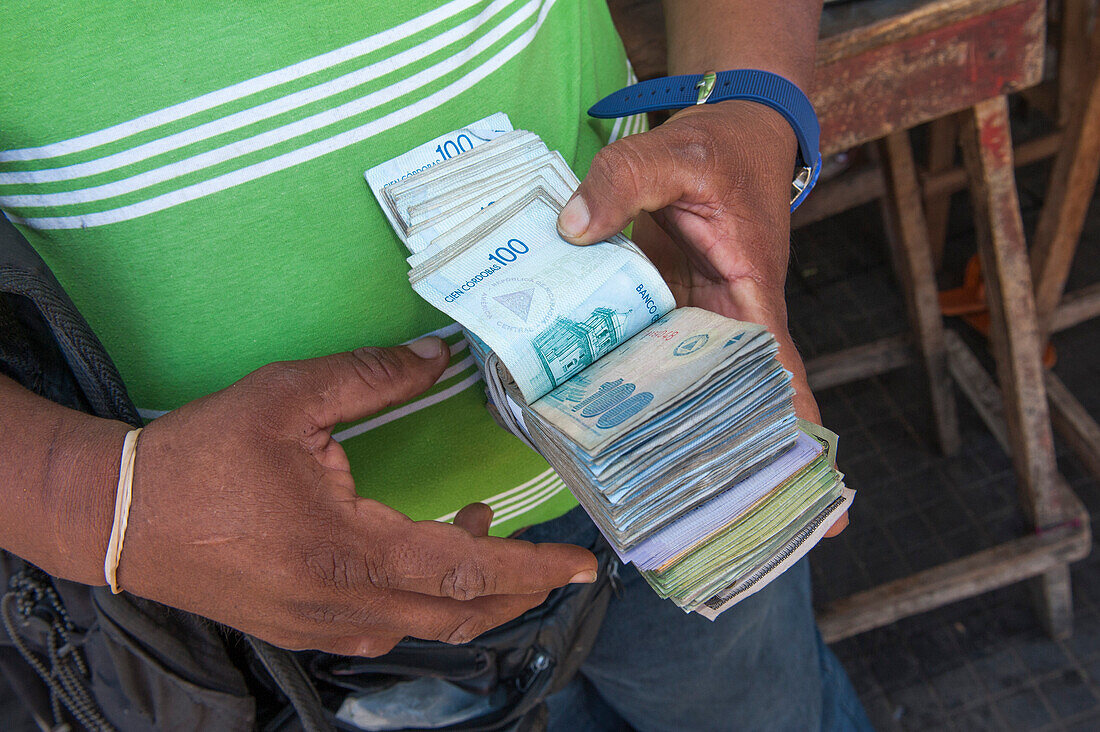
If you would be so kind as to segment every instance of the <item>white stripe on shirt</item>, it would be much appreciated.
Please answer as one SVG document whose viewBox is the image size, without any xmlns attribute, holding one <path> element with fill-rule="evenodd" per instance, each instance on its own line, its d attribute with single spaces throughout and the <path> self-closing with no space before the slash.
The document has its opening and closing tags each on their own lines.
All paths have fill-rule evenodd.
<svg viewBox="0 0 1100 732">
<path fill-rule="evenodd" d="M 538 8 L 538 0 L 530 0 L 521 9 L 473 43 L 442 61 L 400 81 L 340 105 L 250 137 L 119 180 L 78 190 L 53 193 L 0 196 L 0 206 L 14 207 L 71 205 L 93 202 L 127 194 L 193 173 L 279 144 L 363 113 L 428 85 L 470 61 L 533 15 Z M 13 176 L 36 176 L 40 173 L 0 173 L 0 183 Z"/>
<path fill-rule="evenodd" d="M 484 0 L 453 0 L 436 9 L 389 29 L 343 47 L 261 75 L 101 130 L 58 142 L 31 148 L 0 151 L 0 162 L 50 158 L 82 151 L 119 140 L 193 115 L 304 77 L 374 52 L 422 31 L 466 10 Z"/>
<path fill-rule="evenodd" d="M 0 184 L 42 183 L 76 179 L 113 170 L 219 135 L 241 128 L 365 84 L 416 62 L 472 34 L 488 23 L 498 13 L 517 0 L 496 0 L 477 16 L 452 29 L 393 56 L 331 80 L 162 138 L 102 158 L 57 168 L 0 173 Z M 50 194 L 0 197 L 0 205 L 17 206 L 46 206 L 79 203 L 123 194 L 138 187 L 114 187 L 141 176 L 136 176 L 106 185 L 75 191 Z"/>
<path fill-rule="evenodd" d="M 528 46 L 537 33 L 556 0 L 545 0 L 535 24 L 493 56 L 460 78 L 418 102 L 348 131 L 258 163 L 133 204 L 96 213 L 55 217 L 21 217 L 10 215 L 12 222 L 39 229 L 61 229 L 88 228 L 116 223 L 144 216 L 198 199 L 301 164 L 369 138 L 417 117 L 466 91 L 498 69 Z"/>
<path fill-rule="evenodd" d="M 548 487 L 560 483 L 560 479 L 551 467 L 531 479 L 513 488 L 480 501 L 494 508 L 494 512 L 501 507 L 507 507 L 521 501 L 518 505 L 527 505 L 529 499 L 533 496 L 542 495 Z M 452 521 L 457 514 L 457 510 L 435 519 L 442 522 Z M 498 517 L 494 517 L 494 522 L 498 521 Z"/>
</svg>

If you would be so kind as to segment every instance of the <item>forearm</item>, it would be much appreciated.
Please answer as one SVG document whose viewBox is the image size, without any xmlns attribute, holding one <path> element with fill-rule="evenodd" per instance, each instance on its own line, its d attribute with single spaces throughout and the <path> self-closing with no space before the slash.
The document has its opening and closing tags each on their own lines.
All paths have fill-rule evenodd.
<svg viewBox="0 0 1100 732">
<path fill-rule="evenodd" d="M 762 2 L 754 0 L 664 0 L 664 9 L 668 47 L 668 69 L 670 74 L 701 73 L 710 70 L 719 71 L 737 68 L 755 68 L 770 71 L 786 77 L 808 93 L 812 83 L 822 0 L 793 0 L 784 3 Z"/>
<path fill-rule="evenodd" d="M 94 417 L 61 406 L 33 394 L 6 377 L 0 376 L 0 477 L 0 546 L 55 575 L 90 584 L 103 584 L 102 558 L 105 554 L 111 526 L 120 451 L 128 426 L 123 423 Z"/>
<path fill-rule="evenodd" d="M 727 239 L 716 248 L 726 251 L 720 273 L 729 281 L 749 276 L 781 292 L 786 275 L 789 243 L 789 204 L 797 144 L 791 125 L 775 110 L 752 101 L 728 101 L 717 104 L 691 107 L 676 114 L 685 120 L 705 112 L 721 114 L 721 129 L 711 128 L 709 133 L 719 135 L 724 144 L 713 152 L 734 161 L 733 195 L 751 205 L 730 208 L 736 220 Z M 822 0 L 794 0 L 788 3 L 761 3 L 748 0 L 666 0 L 664 6 L 667 26 L 669 70 L 673 74 L 755 67 L 782 75 L 807 92 L 812 82 Z"/>
<path fill-rule="evenodd" d="M 788 199 L 796 141 L 789 124 L 771 109 L 751 102 L 731 102 L 730 116 L 739 130 L 730 137 L 755 153 L 741 164 L 750 183 L 741 193 L 758 202 L 749 209 L 760 215 L 738 222 L 736 252 L 729 257 L 738 263 L 722 273 L 750 276 L 728 282 L 727 306 L 743 317 L 764 324 L 779 335 L 782 360 L 796 372 L 796 381 L 806 385 L 801 363 L 788 336 L 783 286 L 789 243 Z M 822 0 L 794 0 L 784 3 L 759 2 L 752 0 L 664 0 L 670 75 L 742 68 L 761 69 L 782 75 L 809 94 L 813 82 Z M 816 409 L 807 389 L 800 390 L 802 416 L 816 418 Z"/>
<path fill-rule="evenodd" d="M 823 0 L 793 0 L 784 3 L 762 2 L 751 0 L 665 0 L 663 4 L 668 51 L 668 70 L 671 75 L 745 68 L 761 69 L 778 74 L 790 80 L 808 94 L 813 82 L 816 44 Z M 760 108 L 760 116 L 774 132 L 776 148 L 768 150 L 770 167 L 783 179 L 788 178 L 788 161 L 793 161 L 796 148 L 796 140 L 788 124 L 774 111 L 759 105 L 752 105 Z"/>
</svg>

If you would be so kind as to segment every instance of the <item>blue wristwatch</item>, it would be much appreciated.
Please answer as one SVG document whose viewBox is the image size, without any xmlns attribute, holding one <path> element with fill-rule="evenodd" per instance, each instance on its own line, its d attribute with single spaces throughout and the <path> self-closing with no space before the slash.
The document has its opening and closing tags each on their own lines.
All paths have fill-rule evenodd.
<svg viewBox="0 0 1100 732">
<path fill-rule="evenodd" d="M 792 183 L 791 212 L 801 204 L 817 181 L 821 166 L 819 147 L 820 127 L 811 102 L 797 86 L 781 76 L 761 70 L 742 69 L 714 73 L 675 76 L 643 81 L 615 92 L 600 100 L 587 111 L 589 115 L 599 118 L 614 118 L 658 110 L 677 109 L 700 104 L 732 100 L 748 100 L 766 105 L 780 113 L 792 127 L 798 142 L 799 169 Z"/>
</svg>

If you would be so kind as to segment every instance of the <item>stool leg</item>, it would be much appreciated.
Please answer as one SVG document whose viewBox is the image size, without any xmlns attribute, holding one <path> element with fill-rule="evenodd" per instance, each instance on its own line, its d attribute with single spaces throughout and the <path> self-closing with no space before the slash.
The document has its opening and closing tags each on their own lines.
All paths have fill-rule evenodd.
<svg viewBox="0 0 1100 732">
<path fill-rule="evenodd" d="M 1042 335 L 1049 336 L 1056 311 L 1062 302 L 1066 284 L 1079 242 L 1086 215 L 1100 174 L 1100 23 L 1092 31 L 1089 61 L 1086 69 L 1079 69 L 1077 78 L 1084 88 L 1077 89 L 1061 145 L 1050 176 L 1045 199 L 1031 248 L 1031 269 L 1036 292 L 1037 315 Z M 1053 374 L 1047 374 L 1047 387 L 1054 426 L 1091 473 L 1100 480 L 1100 426 Z"/>
<path fill-rule="evenodd" d="M 1061 39 L 1058 54 L 1058 70 L 1057 74 L 1058 92 L 1058 123 L 1065 126 L 1071 115 L 1075 97 L 1079 92 L 1079 84 L 1082 79 L 1088 56 L 1088 44 L 1087 31 L 1091 4 L 1090 0 L 1062 0 Z"/>
<path fill-rule="evenodd" d="M 953 382 L 948 371 L 942 317 L 940 312 L 934 267 L 915 164 L 907 131 L 899 131 L 891 134 L 879 142 L 879 155 L 883 169 L 887 193 L 883 200 L 888 228 L 892 229 L 889 236 L 898 278 L 904 289 L 911 327 L 917 336 L 919 349 L 929 381 L 931 401 L 940 447 L 945 454 L 954 454 L 959 450 L 960 441 Z"/>
<path fill-rule="evenodd" d="M 1100 170 L 1100 23 L 1092 33 L 1092 51 L 1087 76 L 1075 70 L 1086 88 L 1076 90 L 1077 94 L 1050 177 L 1031 252 L 1032 277 L 1036 288 L 1036 304 L 1039 322 L 1043 334 L 1049 334 L 1051 319 L 1062 298 L 1069 273 Z"/>
<path fill-rule="evenodd" d="M 1033 579 L 1030 583 L 1034 604 L 1044 628 L 1050 636 L 1056 639 L 1065 639 L 1072 635 L 1073 617 L 1071 578 L 1068 564 L 1063 564 L 1048 572 Z"/>
<path fill-rule="evenodd" d="M 935 120 L 929 124 L 928 135 L 927 171 L 930 175 L 940 173 L 954 166 L 958 124 L 955 116 L 950 115 Z M 927 196 L 923 201 L 929 236 L 930 249 L 935 271 L 941 270 L 950 211 L 951 193 Z"/>
<path fill-rule="evenodd" d="M 1037 528 L 1057 525 L 1072 515 L 1056 486 L 1057 476 L 1052 431 L 1043 381 L 1040 338 L 1014 172 L 1012 145 L 1006 97 L 1000 97 L 977 104 L 965 114 L 961 142 L 970 183 L 978 245 L 991 320 L 990 339 L 1002 395 L 1009 440 L 1021 504 Z M 1064 637 L 1072 628 L 1070 584 L 1065 564 L 1037 579 L 1041 615 L 1051 636 Z"/>
</svg>

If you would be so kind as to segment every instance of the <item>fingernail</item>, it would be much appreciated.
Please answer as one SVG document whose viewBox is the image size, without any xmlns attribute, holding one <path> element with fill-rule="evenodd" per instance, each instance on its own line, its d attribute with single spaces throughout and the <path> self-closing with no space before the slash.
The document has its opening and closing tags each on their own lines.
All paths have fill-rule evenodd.
<svg viewBox="0 0 1100 732">
<path fill-rule="evenodd" d="M 590 215 L 589 210 L 582 196 L 576 195 L 569 201 L 560 213 L 557 224 L 559 232 L 565 238 L 574 239 L 584 234 L 588 229 L 590 222 Z"/>
<path fill-rule="evenodd" d="M 594 570 L 587 570 L 579 573 L 572 577 L 569 584 L 582 583 L 586 584 L 594 582 L 597 577 L 597 572 Z"/>
<path fill-rule="evenodd" d="M 419 357 L 428 360 L 433 360 L 439 357 L 444 352 L 445 344 L 439 337 L 429 336 L 417 340 L 407 345 L 407 348 Z"/>
</svg>

